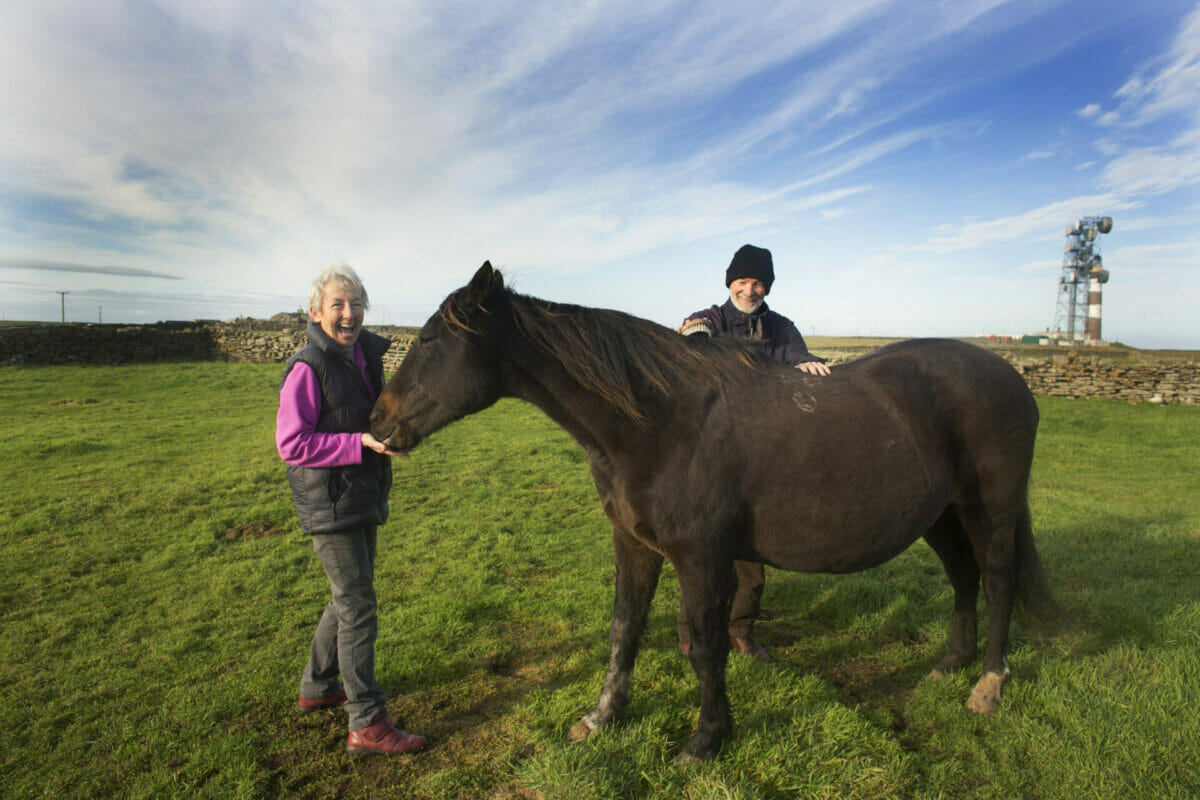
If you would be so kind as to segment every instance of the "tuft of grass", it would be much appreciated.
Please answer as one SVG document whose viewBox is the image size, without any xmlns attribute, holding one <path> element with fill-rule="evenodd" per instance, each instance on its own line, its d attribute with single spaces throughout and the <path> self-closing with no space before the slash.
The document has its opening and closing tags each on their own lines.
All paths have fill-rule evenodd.
<svg viewBox="0 0 1200 800">
<path fill-rule="evenodd" d="M 728 682 L 736 724 L 719 760 L 682 766 L 673 760 L 697 721 L 697 683 L 673 640 L 679 590 L 665 568 L 624 718 L 580 744 L 565 741 L 565 731 L 595 700 L 605 671 L 614 568 L 608 531 L 580 448 L 531 406 L 506 400 L 435 435 L 396 466 L 391 521 L 381 530 L 377 583 L 382 604 L 377 672 L 397 722 L 432 739 L 432 748 L 416 757 L 356 759 L 344 755 L 345 715 L 336 710 L 300 717 L 294 707 L 300 670 L 329 589 L 309 543 L 297 526 L 273 440 L 278 367 L 205 363 L 84 367 L 10 367 L 0 370 L 0 439 L 7 445 L 0 538 L 6 568 L 0 575 L 0 796 L 16 798 L 447 798 L 693 798 L 1192 797 L 1200 794 L 1200 725 L 1189 711 L 1200 703 L 1199 511 L 1195 502 L 1200 409 L 1039 398 L 1043 419 L 1031 491 L 1038 547 L 1071 623 L 1052 636 L 1013 626 L 1010 678 L 999 714 L 981 719 L 963 708 L 978 669 L 930 682 L 923 678 L 944 651 L 951 596 L 936 556 L 922 543 L 877 569 L 844 577 L 770 572 L 764 603 L 775 615 L 755 631 L 776 658 L 770 665 L 731 656 Z"/>
</svg>

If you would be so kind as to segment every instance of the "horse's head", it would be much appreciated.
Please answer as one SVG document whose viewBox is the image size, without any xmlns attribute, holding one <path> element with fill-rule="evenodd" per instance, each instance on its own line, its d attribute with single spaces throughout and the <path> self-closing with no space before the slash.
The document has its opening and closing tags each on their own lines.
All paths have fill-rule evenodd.
<svg viewBox="0 0 1200 800">
<path fill-rule="evenodd" d="M 485 261 L 468 285 L 452 293 L 423 326 L 401 365 L 378 398 L 370 417 L 371 432 L 378 439 L 401 451 L 409 450 L 429 434 L 454 421 L 491 405 L 500 397 L 500 367 L 488 335 L 489 321 L 505 294 L 502 275 Z"/>
</svg>

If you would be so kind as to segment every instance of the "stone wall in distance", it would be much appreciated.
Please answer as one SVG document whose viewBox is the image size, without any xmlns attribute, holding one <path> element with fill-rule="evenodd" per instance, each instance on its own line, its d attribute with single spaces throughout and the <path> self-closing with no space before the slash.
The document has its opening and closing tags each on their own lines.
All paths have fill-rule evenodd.
<svg viewBox="0 0 1200 800">
<path fill-rule="evenodd" d="M 302 323 L 246 319 L 229 322 L 202 321 L 157 323 L 152 325 L 109 325 L 85 323 L 7 323 L 0 326 L 0 365 L 85 363 L 106 364 L 159 361 L 210 360 L 281 364 L 306 341 Z M 1100 398 L 1140 403 L 1200 405 L 1200 363 L 1186 356 L 1155 363 L 1133 363 L 1100 355 L 1062 355 L 1060 350 L 1031 356 L 1026 351 L 1018 355 L 1004 354 L 1036 394 L 1080 398 Z M 415 328 L 370 326 L 371 330 L 392 339 L 393 345 L 385 357 L 385 372 L 390 373 L 397 369 L 415 336 Z"/>
</svg>

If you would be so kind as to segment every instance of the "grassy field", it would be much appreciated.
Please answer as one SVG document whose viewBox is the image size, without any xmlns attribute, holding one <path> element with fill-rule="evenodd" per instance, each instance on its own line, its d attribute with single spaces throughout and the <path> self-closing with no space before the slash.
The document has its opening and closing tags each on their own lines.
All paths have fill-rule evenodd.
<svg viewBox="0 0 1200 800">
<path fill-rule="evenodd" d="M 580 448 L 532 407 L 510 400 L 444 430 L 398 463 L 392 521 L 381 531 L 378 580 L 382 609 L 378 672 L 395 719 L 433 742 L 416 757 L 352 759 L 344 754 L 345 715 L 331 710 L 301 718 L 294 709 L 300 670 L 328 588 L 308 540 L 298 529 L 272 439 L 279 367 L 205 363 L 108 367 L 8 367 L 0 370 L 0 439 L 5 445 L 0 541 L 6 568 L 0 578 L 0 796 L 15 798 L 662 798 L 1186 798 L 1200 796 L 1200 502 L 1200 409 L 1039 398 L 1043 419 L 1032 488 L 1035 528 L 1045 565 L 1071 618 L 1055 633 L 1015 626 L 1010 679 L 999 714 L 983 719 L 964 710 L 975 669 L 933 683 L 922 678 L 943 652 L 951 597 L 935 556 L 922 544 L 875 571 L 840 577 L 769 572 L 764 604 L 775 616 L 756 630 L 776 660 L 766 665 L 732 656 L 729 681 L 736 725 L 719 761 L 689 766 L 673 761 L 696 721 L 696 683 L 673 638 L 678 589 L 666 569 L 624 719 L 578 745 L 564 741 L 565 730 L 594 702 L 604 674 L 613 574 L 609 536 Z"/>
</svg>

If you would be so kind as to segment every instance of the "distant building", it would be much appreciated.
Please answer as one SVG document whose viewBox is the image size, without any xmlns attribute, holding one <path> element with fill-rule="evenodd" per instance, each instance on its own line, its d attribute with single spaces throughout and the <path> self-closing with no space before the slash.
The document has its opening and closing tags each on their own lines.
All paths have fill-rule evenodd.
<svg viewBox="0 0 1200 800">
<path fill-rule="evenodd" d="M 306 325 L 309 320 L 307 313 L 302 310 L 294 312 L 281 312 L 276 314 L 270 318 L 270 322 L 285 326 L 293 326 L 302 327 Z"/>
</svg>

